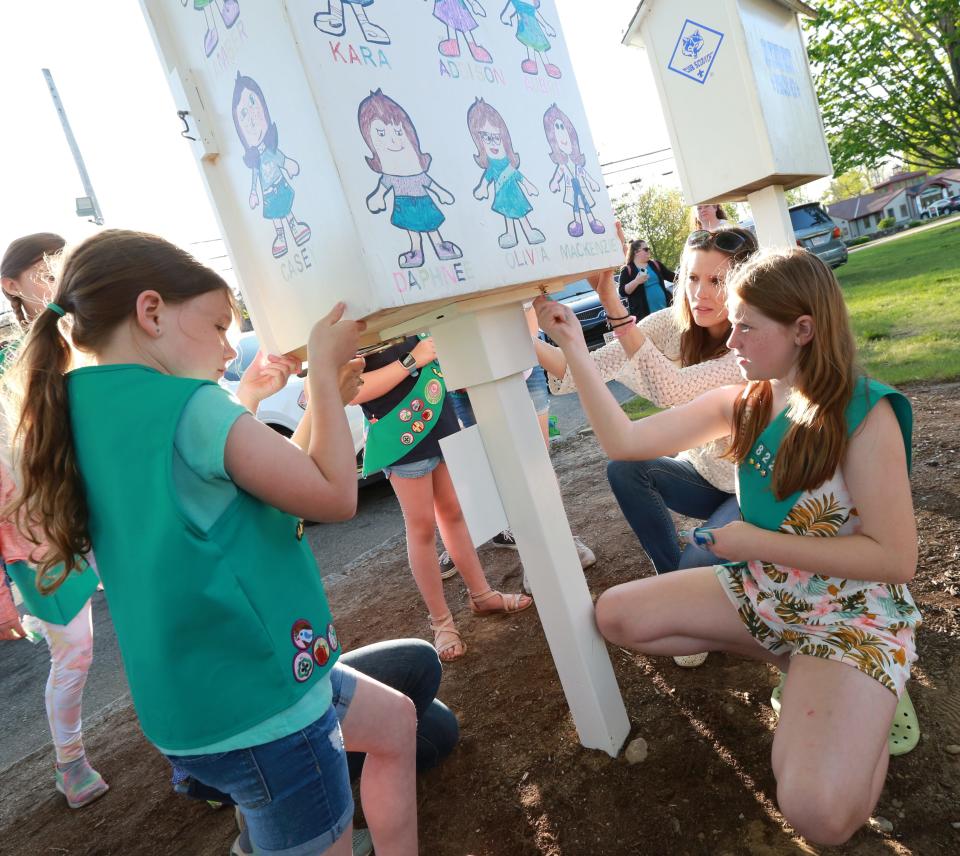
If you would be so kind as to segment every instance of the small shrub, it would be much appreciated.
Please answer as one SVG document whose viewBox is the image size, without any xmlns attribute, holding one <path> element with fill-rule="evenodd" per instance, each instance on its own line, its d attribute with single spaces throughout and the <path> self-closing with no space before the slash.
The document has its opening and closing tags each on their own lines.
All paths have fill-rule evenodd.
<svg viewBox="0 0 960 856">
<path fill-rule="evenodd" d="M 878 225 L 878 229 L 888 229 L 894 226 L 896 222 L 895 218 L 891 217 L 885 217 L 879 221 Z"/>
<path fill-rule="evenodd" d="M 916 220 L 911 220 L 908 224 L 908 228 L 914 228 L 923 224 L 923 221 L 915 219 Z"/>
<path fill-rule="evenodd" d="M 860 236 L 846 241 L 845 243 L 847 247 L 852 247 L 864 244 L 868 242 L 872 239 L 871 236 L 865 236 Z"/>
</svg>

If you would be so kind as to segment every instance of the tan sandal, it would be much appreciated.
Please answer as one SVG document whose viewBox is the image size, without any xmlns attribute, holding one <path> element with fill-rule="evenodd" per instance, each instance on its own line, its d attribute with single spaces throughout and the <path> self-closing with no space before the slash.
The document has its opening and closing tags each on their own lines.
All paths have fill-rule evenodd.
<svg viewBox="0 0 960 856">
<path fill-rule="evenodd" d="M 429 625 L 434 634 L 434 646 L 441 662 L 451 662 L 465 655 L 467 647 L 455 625 L 451 612 L 448 611 L 445 616 L 435 620 L 431 615 Z M 460 646 L 460 653 L 446 656 L 448 652 Z M 448 641 L 440 642 L 441 634 L 448 634 Z M 451 636 L 456 638 L 452 640 Z"/>
<path fill-rule="evenodd" d="M 529 608 L 533 603 L 533 599 L 523 593 L 503 593 L 489 589 L 478 594 L 470 594 L 470 608 L 474 615 L 483 616 L 498 614 L 508 614 L 520 612 Z M 497 596 L 501 599 L 499 607 L 486 607 L 482 605 Z"/>
</svg>

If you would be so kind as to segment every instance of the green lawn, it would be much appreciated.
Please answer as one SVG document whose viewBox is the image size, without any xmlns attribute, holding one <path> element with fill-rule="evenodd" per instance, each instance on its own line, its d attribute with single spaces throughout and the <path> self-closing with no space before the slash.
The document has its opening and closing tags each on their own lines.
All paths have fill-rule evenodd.
<svg viewBox="0 0 960 856">
<path fill-rule="evenodd" d="M 960 221 L 852 253 L 848 264 L 836 271 L 850 310 L 863 367 L 871 375 L 893 384 L 916 380 L 944 380 L 960 377 Z"/>
<path fill-rule="evenodd" d="M 946 380 L 960 377 L 960 221 L 851 253 L 848 263 L 835 272 L 844 292 L 857 338 L 860 362 L 867 374 L 892 384 L 923 380 Z M 658 412 L 650 402 L 638 397 L 625 403 L 622 408 L 633 420 Z"/>
</svg>

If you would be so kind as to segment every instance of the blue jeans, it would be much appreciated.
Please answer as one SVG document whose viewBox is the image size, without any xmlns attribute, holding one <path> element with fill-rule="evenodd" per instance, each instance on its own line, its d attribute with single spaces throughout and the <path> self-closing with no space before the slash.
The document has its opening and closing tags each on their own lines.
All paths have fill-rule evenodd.
<svg viewBox="0 0 960 856">
<path fill-rule="evenodd" d="M 435 649 L 427 641 L 416 639 L 401 639 L 377 643 L 344 653 L 338 661 L 408 696 L 416 707 L 418 721 L 416 734 L 417 744 L 416 762 L 418 772 L 435 766 L 452 751 L 459 739 L 459 730 L 456 718 L 450 709 L 436 698 L 442 674 L 442 668 Z M 351 780 L 359 776 L 365 756 L 361 753 L 349 752 L 347 757 Z"/>
<path fill-rule="evenodd" d="M 241 809 L 258 852 L 282 854 L 286 856 L 308 856 L 329 848 L 352 822 L 354 809 L 351 787 L 337 712 L 332 705 L 322 717 L 307 727 L 286 737 L 256 747 L 206 755 L 168 756 L 170 762 L 193 778 L 229 795 Z"/>
<path fill-rule="evenodd" d="M 526 380 L 526 385 L 536 412 L 538 416 L 549 411 L 550 407 L 549 393 L 546 374 L 543 368 L 538 365 L 533 367 L 531 374 Z M 466 392 L 451 391 L 447 393 L 452 400 L 455 413 L 462 427 L 467 428 L 477 423 L 469 397 Z"/>
<path fill-rule="evenodd" d="M 415 705 L 418 717 L 416 762 L 418 772 L 435 766 L 452 751 L 460 738 L 457 719 L 450 709 L 436 698 L 442 674 L 442 668 L 436 652 L 432 645 L 420 639 L 398 639 L 373 644 L 343 653 L 331 673 L 331 682 L 334 692 L 333 707 L 341 718 L 345 715 L 355 688 L 355 680 L 349 674 L 351 670 L 356 670 L 408 696 Z M 192 798 L 218 801 L 232 805 L 233 799 L 222 791 L 206 786 L 175 765 L 173 784 L 176 790 Z M 350 780 L 359 778 L 365 757 L 364 753 L 346 752 Z"/>
<path fill-rule="evenodd" d="M 689 462 L 668 457 L 662 457 L 648 461 L 609 461 L 607 469 L 608 480 L 623 513 L 659 574 L 679 569 L 712 565 L 723 560 L 704 548 L 694 545 L 686 545 L 681 553 L 676 530 L 670 509 L 682 515 L 705 520 L 704 527 L 719 527 L 741 517 L 735 495 L 720 490 L 705 480 Z"/>
</svg>

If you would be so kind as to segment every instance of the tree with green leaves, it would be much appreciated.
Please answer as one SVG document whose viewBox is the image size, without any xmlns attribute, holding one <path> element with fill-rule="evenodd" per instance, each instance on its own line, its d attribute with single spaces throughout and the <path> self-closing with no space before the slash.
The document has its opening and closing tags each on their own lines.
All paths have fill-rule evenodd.
<svg viewBox="0 0 960 856">
<path fill-rule="evenodd" d="M 864 168 L 854 168 L 835 175 L 821 198 L 823 204 L 829 204 L 842 200 L 851 198 L 871 192 L 872 187 L 879 179 L 874 180 Z"/>
<path fill-rule="evenodd" d="M 875 167 L 895 152 L 922 168 L 939 169 L 956 168 L 960 162 L 960 6 L 956 0 L 818 0 L 816 19 L 809 23 L 808 51 L 813 67 L 820 104 L 835 169 L 841 174 L 854 166 Z"/>
<path fill-rule="evenodd" d="M 614 207 L 628 240 L 639 238 L 646 240 L 651 248 L 651 256 L 671 268 L 675 267 L 678 262 L 689 230 L 688 209 L 679 190 L 656 185 L 652 185 L 638 191 L 633 190 L 615 202 Z"/>
</svg>

